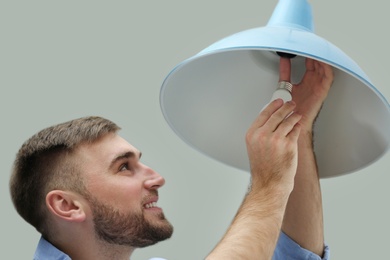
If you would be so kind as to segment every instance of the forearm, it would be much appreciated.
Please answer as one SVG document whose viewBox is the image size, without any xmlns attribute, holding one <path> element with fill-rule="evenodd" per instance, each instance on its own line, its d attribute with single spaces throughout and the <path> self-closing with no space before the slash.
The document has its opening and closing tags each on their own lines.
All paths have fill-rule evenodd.
<svg viewBox="0 0 390 260">
<path fill-rule="evenodd" d="M 209 255 L 206 260 L 222 259 L 271 259 L 279 236 L 285 209 L 289 194 L 286 190 L 276 191 L 266 191 L 262 190 L 256 191 L 253 189 L 247 195 L 244 200 L 230 227 L 223 238 L 213 251 Z"/>
<path fill-rule="evenodd" d="M 297 164 L 298 139 L 301 127 L 298 123 L 301 118 L 299 114 L 293 113 L 295 106 L 295 102 L 285 102 L 279 99 L 271 102 L 259 115 L 248 130 L 246 136 L 246 143 L 252 178 L 251 187 L 226 234 L 209 255 L 206 260 L 224 259 L 271 259 L 278 239 L 288 198 L 293 188 Z"/>
<path fill-rule="evenodd" d="M 312 144 L 312 134 L 308 131 L 302 131 L 298 143 L 298 164 L 294 187 L 287 204 L 285 216 L 283 221 L 282 230 L 302 247 L 315 253 L 322 257 L 324 246 L 323 211 L 320 185 L 315 157 Z"/>
</svg>

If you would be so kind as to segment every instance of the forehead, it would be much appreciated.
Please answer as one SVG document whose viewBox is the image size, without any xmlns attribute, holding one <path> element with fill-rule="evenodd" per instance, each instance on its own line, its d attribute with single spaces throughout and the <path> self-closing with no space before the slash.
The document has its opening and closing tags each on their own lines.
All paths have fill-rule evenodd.
<svg viewBox="0 0 390 260">
<path fill-rule="evenodd" d="M 85 166 L 92 167 L 90 164 L 96 165 L 100 167 L 108 168 L 111 162 L 118 156 L 125 153 L 134 153 L 136 156 L 140 154 L 139 150 L 132 145 L 120 136 L 114 133 L 110 133 L 103 136 L 91 143 L 81 144 L 75 151 L 79 161 Z"/>
</svg>

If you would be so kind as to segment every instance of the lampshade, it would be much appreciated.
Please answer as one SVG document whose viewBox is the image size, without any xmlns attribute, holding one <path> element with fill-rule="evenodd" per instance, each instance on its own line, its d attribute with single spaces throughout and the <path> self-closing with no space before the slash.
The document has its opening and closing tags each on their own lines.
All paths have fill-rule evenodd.
<svg viewBox="0 0 390 260">
<path fill-rule="evenodd" d="M 314 127 L 314 147 L 321 178 L 337 176 L 353 172 L 369 165 L 385 154 L 389 148 L 390 134 L 390 109 L 389 104 L 358 65 L 340 49 L 314 33 L 311 5 L 305 0 L 280 0 L 266 26 L 247 30 L 222 39 L 190 58 L 180 63 L 168 74 L 161 87 L 160 102 L 163 115 L 170 126 L 178 136 L 195 149 L 223 163 L 246 171 L 250 171 L 245 142 L 245 133 L 260 111 L 269 101 L 277 85 L 279 74 L 279 52 L 295 55 L 291 60 L 292 66 L 291 82 L 296 83 L 300 81 L 305 71 L 305 58 L 311 58 L 331 65 L 334 69 L 334 82 Z"/>
</svg>

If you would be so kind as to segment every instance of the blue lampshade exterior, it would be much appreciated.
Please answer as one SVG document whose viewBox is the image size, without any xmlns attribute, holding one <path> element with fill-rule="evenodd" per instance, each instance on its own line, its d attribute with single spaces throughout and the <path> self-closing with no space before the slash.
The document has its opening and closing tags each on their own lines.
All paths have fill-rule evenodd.
<svg viewBox="0 0 390 260">
<path fill-rule="evenodd" d="M 298 84 L 305 70 L 305 58 L 311 58 L 331 65 L 334 69 L 334 82 L 315 125 L 315 150 L 321 178 L 337 176 L 357 171 L 369 165 L 381 157 L 388 151 L 390 142 L 390 107 L 384 96 L 376 89 L 368 77 L 358 65 L 342 51 L 331 43 L 318 36 L 314 32 L 310 5 L 304 0 L 280 0 L 266 26 L 247 30 L 222 39 L 190 58 L 177 65 L 166 78 L 161 88 L 160 101 L 163 114 L 169 125 L 185 142 L 206 155 L 231 166 L 248 171 L 249 167 L 244 139 L 246 131 L 259 112 L 268 102 L 278 82 L 278 71 L 279 57 L 275 52 L 282 52 L 298 55 L 292 61 L 292 82 Z"/>
</svg>

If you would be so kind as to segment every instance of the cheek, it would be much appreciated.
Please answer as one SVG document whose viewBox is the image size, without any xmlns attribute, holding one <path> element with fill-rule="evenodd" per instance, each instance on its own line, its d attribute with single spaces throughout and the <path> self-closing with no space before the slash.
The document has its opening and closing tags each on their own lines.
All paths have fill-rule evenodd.
<svg viewBox="0 0 390 260">
<path fill-rule="evenodd" d="M 129 207 L 133 208 L 140 208 L 142 203 L 142 193 L 143 187 L 141 183 L 136 182 L 129 180 L 118 178 L 118 180 L 112 181 L 107 180 L 103 182 L 99 183 L 95 183 L 89 186 L 88 190 L 92 195 L 94 197 L 103 203 L 110 205 L 120 210 L 128 210 Z"/>
</svg>

